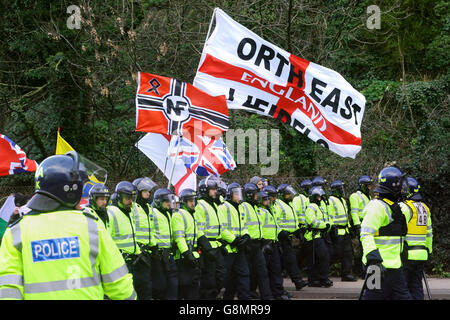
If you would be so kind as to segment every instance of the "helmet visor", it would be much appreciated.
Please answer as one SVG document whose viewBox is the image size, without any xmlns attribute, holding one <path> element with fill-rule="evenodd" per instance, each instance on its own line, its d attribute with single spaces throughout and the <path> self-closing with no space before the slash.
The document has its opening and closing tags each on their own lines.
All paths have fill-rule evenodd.
<svg viewBox="0 0 450 320">
<path fill-rule="evenodd" d="M 289 194 L 293 195 L 293 196 L 297 194 L 296 190 L 291 186 L 290 185 L 286 187 L 283 191 L 284 194 Z"/>
<path fill-rule="evenodd" d="M 242 202 L 244 198 L 243 195 L 243 189 L 241 188 L 233 188 L 231 191 L 231 200 L 238 202 Z"/>
<path fill-rule="evenodd" d="M 164 199 L 163 201 L 169 201 L 169 205 L 170 209 L 177 209 L 178 207 L 176 196 L 173 194 L 168 194 Z"/>
<path fill-rule="evenodd" d="M 150 178 L 145 177 L 137 184 L 137 188 L 140 192 L 141 191 L 145 190 L 150 191 L 157 186 L 157 184 L 153 182 Z"/>
</svg>

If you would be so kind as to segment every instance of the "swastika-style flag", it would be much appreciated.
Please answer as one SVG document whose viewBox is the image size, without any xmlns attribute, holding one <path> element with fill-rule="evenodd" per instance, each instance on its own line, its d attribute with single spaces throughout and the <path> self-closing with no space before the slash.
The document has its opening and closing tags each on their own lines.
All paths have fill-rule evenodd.
<svg viewBox="0 0 450 320">
<path fill-rule="evenodd" d="M 211 136 L 218 136 L 229 127 L 228 109 L 225 96 L 221 95 L 214 97 L 202 91 L 187 83 L 174 79 L 147 73 L 138 72 L 138 87 L 136 97 L 136 131 L 151 132 L 172 135 L 181 135 L 184 133 L 193 133 L 195 123 L 201 123 L 202 135 Z"/>
<path fill-rule="evenodd" d="M 235 21 L 220 9 L 216 8 L 213 15 L 215 26 L 205 43 L 196 76 L 193 85 L 213 95 L 226 95 L 229 109 L 240 109 L 277 119 L 291 126 L 317 143 L 344 157 L 354 158 L 361 149 L 361 123 L 364 115 L 366 99 L 363 95 L 352 87 L 338 72 L 298 57 L 267 41 Z"/>
<path fill-rule="evenodd" d="M 35 172 L 37 167 L 37 161 L 28 159 L 25 152 L 14 142 L 4 135 L 0 134 L 0 176 L 4 176 L 9 175 L 26 172 Z"/>
<path fill-rule="evenodd" d="M 192 140 L 187 137 L 183 137 L 179 140 L 177 136 L 172 136 L 169 149 L 170 157 L 174 158 L 178 149 L 178 158 L 181 158 L 187 168 L 191 170 L 200 176 L 207 176 L 212 175 L 219 176 L 229 170 L 234 170 L 236 166 L 235 162 L 222 139 L 222 138 L 217 139 L 213 137 L 201 136 L 195 135 Z M 178 148 L 178 143 L 180 143 L 180 148 Z"/>
</svg>

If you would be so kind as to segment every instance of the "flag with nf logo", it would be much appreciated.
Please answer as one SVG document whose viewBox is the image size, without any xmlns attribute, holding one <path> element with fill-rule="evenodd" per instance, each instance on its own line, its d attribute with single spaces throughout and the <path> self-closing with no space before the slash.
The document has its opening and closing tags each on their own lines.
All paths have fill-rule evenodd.
<svg viewBox="0 0 450 320">
<path fill-rule="evenodd" d="M 193 130 L 195 126 L 200 126 L 202 135 L 211 136 L 221 135 L 223 131 L 227 130 L 229 126 L 228 109 L 225 97 L 222 95 L 214 97 L 198 89 L 191 85 L 178 80 L 146 73 L 138 72 L 138 86 L 136 98 L 136 131 L 151 132 L 172 135 L 180 135 L 186 133 L 193 134 Z"/>
<path fill-rule="evenodd" d="M 227 95 L 229 109 L 240 109 L 275 118 L 293 127 L 317 143 L 344 157 L 354 158 L 361 148 L 361 137 L 360 128 L 365 108 L 366 98 L 355 89 L 337 72 L 293 55 L 265 40 L 235 21 L 217 7 L 212 15 L 216 26 L 206 40 L 194 82 L 194 86 L 213 95 Z"/>
<path fill-rule="evenodd" d="M 14 141 L 10 140 L 7 136 L 0 134 L 0 176 L 4 176 L 11 175 L 24 172 L 32 172 L 36 171 L 37 165 L 36 161 L 28 159 L 26 154 Z"/>
</svg>

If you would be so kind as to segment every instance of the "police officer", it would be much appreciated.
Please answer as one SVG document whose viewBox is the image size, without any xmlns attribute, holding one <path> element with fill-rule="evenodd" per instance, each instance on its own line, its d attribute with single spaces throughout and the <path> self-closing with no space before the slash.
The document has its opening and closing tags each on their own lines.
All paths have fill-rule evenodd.
<svg viewBox="0 0 450 320">
<path fill-rule="evenodd" d="M 293 207 L 297 214 L 299 223 L 301 226 L 301 228 L 305 228 L 305 212 L 307 207 L 309 203 L 308 193 L 310 188 L 312 184 L 311 180 L 307 179 L 305 179 L 300 183 L 301 193 L 300 193 L 294 197 L 292 203 Z"/>
<path fill-rule="evenodd" d="M 178 299 L 195 300 L 199 299 L 200 278 L 201 274 L 199 262 L 199 254 L 197 251 L 197 237 L 202 235 L 193 216 L 195 211 L 197 193 L 191 189 L 184 189 L 179 194 L 181 207 L 173 213 L 171 222 L 173 233 L 177 248 L 176 247 L 175 259 L 177 264 L 179 289 L 178 290 Z"/>
<path fill-rule="evenodd" d="M 81 199 L 83 185 L 87 180 L 87 173 L 76 152 L 71 151 L 63 155 L 56 155 L 46 158 L 37 169 L 35 176 L 36 192 L 26 206 L 32 210 L 8 227 L 4 235 L 0 250 L 0 297 L 6 299 L 17 299 L 62 300 L 103 299 L 105 295 L 112 299 L 135 299 L 136 295 L 132 282 L 132 278 L 119 251 L 103 225 L 96 216 L 75 209 Z"/>
<path fill-rule="evenodd" d="M 431 213 L 429 208 L 423 201 L 420 191 L 420 185 L 415 178 L 407 177 L 408 189 L 408 194 L 405 203 L 412 212 L 412 217 L 408 224 L 408 230 L 406 238 L 408 254 L 405 263 L 405 274 L 408 287 L 413 300 L 423 300 L 424 296 L 422 282 L 422 278 L 424 274 L 424 267 L 432 250 L 432 242 L 433 238 L 432 231 Z"/>
<path fill-rule="evenodd" d="M 264 300 L 268 300 L 273 299 L 270 287 L 266 263 L 262 250 L 263 240 L 263 233 L 262 229 L 263 221 L 257 206 L 257 192 L 259 192 L 259 188 L 253 183 L 244 184 L 244 197 L 246 201 L 241 203 L 242 212 L 245 214 L 245 222 L 248 229 L 248 233 L 251 238 L 246 248 L 246 255 L 250 272 L 252 297 L 256 297 L 256 288 L 258 285 L 260 298 Z"/>
<path fill-rule="evenodd" d="M 371 199 L 370 194 L 370 190 L 373 183 L 373 179 L 367 175 L 363 175 L 359 177 L 357 191 L 351 194 L 349 198 L 352 224 L 351 230 L 354 236 L 359 239 L 360 235 L 361 221 L 362 223 L 364 209 Z M 354 262 L 355 271 L 364 279 L 365 272 L 362 265 L 362 249 L 360 245 L 356 248 L 355 257 L 355 264 Z"/>
<path fill-rule="evenodd" d="M 361 224 L 361 234 L 360 238 L 363 249 L 363 263 L 368 267 L 374 265 L 371 269 L 375 270 L 375 276 L 381 278 L 381 287 L 365 287 L 363 299 L 371 300 L 394 299 L 411 299 L 403 272 L 401 255 L 404 248 L 404 238 L 407 233 L 407 224 L 411 217 L 410 211 L 405 207 L 401 207 L 398 202 L 401 198 L 402 189 L 406 186 L 406 178 L 404 173 L 397 167 L 386 167 L 380 171 L 378 178 L 378 186 L 373 190 L 379 194 L 379 198 L 370 201 L 366 206 L 363 211 L 364 218 Z"/>
<path fill-rule="evenodd" d="M 353 282 L 357 280 L 351 273 L 353 253 L 351 238 L 349 231 L 350 222 L 348 216 L 348 208 L 346 200 L 344 197 L 345 193 L 343 180 L 336 180 L 331 183 L 331 195 L 329 198 L 329 206 L 334 209 L 330 210 L 333 214 L 331 217 L 336 228 L 335 231 L 335 235 L 333 238 L 333 251 L 336 256 L 332 257 L 332 261 L 338 260 L 341 264 L 341 280 Z"/>
<path fill-rule="evenodd" d="M 176 207 L 176 201 L 175 194 L 167 188 L 160 188 L 155 191 L 152 206 L 153 216 L 152 214 L 151 226 L 154 236 L 154 247 L 151 248 L 151 264 L 153 284 L 153 298 L 161 300 L 176 300 L 178 297 L 178 272 L 174 257 L 173 249 L 174 241 L 171 223 L 172 216 L 172 212 Z"/>
<path fill-rule="evenodd" d="M 360 224 L 364 217 L 364 208 L 369 202 L 371 198 L 370 194 L 370 190 L 373 183 L 373 179 L 367 175 L 363 175 L 359 177 L 357 191 L 351 194 L 349 198 L 351 214 L 353 225 L 358 233 L 360 228 Z"/>
<path fill-rule="evenodd" d="M 278 226 L 276 217 L 272 211 L 271 206 L 271 201 L 268 193 L 264 191 L 261 191 L 256 194 L 257 199 L 255 209 L 258 210 L 261 217 L 263 238 L 262 249 L 266 263 L 271 291 L 273 297 L 278 300 L 290 300 L 284 289 L 283 284 L 280 251 L 278 241 L 278 234 L 281 230 Z M 274 190 L 276 194 L 275 187 Z"/>
<path fill-rule="evenodd" d="M 201 180 L 198 187 L 199 195 L 199 199 L 195 211 L 194 216 L 199 228 L 203 231 L 204 235 L 198 238 L 198 244 L 202 252 L 201 257 L 202 275 L 200 287 L 200 299 L 216 299 L 222 288 L 223 288 L 226 271 L 223 254 L 221 248 L 222 244 L 221 242 L 220 221 L 217 212 L 217 207 L 216 200 L 219 180 L 214 176 L 210 176 Z"/>
<path fill-rule="evenodd" d="M 101 219 L 107 229 L 109 226 L 109 221 L 107 212 L 106 208 L 110 198 L 110 193 L 108 188 L 103 184 L 95 184 L 89 192 L 89 202 L 87 206 L 82 210 Z"/>
<path fill-rule="evenodd" d="M 296 194 L 296 191 L 288 184 L 282 184 L 277 188 L 278 198 L 275 202 L 274 207 L 274 211 L 277 216 L 277 221 L 279 226 L 282 230 L 279 232 L 278 236 L 282 253 L 282 258 L 283 264 L 293 283 L 295 284 L 296 290 L 301 290 L 307 284 L 302 278 L 296 259 L 295 253 L 292 246 L 292 236 L 299 233 L 300 232 L 299 227 L 298 218 L 290 204 L 293 198 Z"/>
<path fill-rule="evenodd" d="M 299 230 L 297 234 L 300 241 L 300 245 L 298 249 L 296 254 L 299 267 L 302 266 L 306 257 L 305 248 L 304 244 L 305 244 L 304 234 L 305 234 L 307 226 L 305 216 L 306 209 L 309 203 L 309 199 L 308 194 L 310 188 L 312 184 L 311 180 L 305 178 L 300 184 L 301 192 L 293 198 L 292 205 L 294 210 L 297 215 L 299 224 Z"/>
<path fill-rule="evenodd" d="M 138 178 L 133 181 L 133 185 L 136 187 L 137 193 L 136 203 L 143 208 L 143 209 L 147 215 L 150 214 L 151 208 L 151 204 L 153 200 L 151 194 L 152 190 L 156 187 L 157 187 L 157 184 L 147 177 L 141 177 L 143 178 Z"/>
<path fill-rule="evenodd" d="M 227 193 L 225 201 L 218 207 L 218 213 L 221 223 L 220 234 L 224 243 L 225 255 L 225 262 L 227 273 L 225 280 L 225 291 L 223 297 L 224 300 L 233 300 L 236 293 L 239 300 L 251 300 L 249 271 L 245 253 L 246 246 L 250 238 L 245 220 L 245 216 L 242 212 L 240 205 L 243 200 L 243 188 L 237 183 L 230 183 L 227 188 Z"/>
<path fill-rule="evenodd" d="M 133 184 L 137 191 L 137 195 L 135 203 L 137 215 L 135 215 L 136 239 L 141 251 L 141 258 L 140 266 L 143 270 L 141 271 L 147 275 L 144 280 L 146 283 L 146 292 L 140 295 L 145 297 L 146 301 L 152 299 L 152 277 L 151 264 L 152 266 L 151 257 L 151 247 L 155 246 L 155 241 L 152 226 L 151 228 L 153 213 L 150 202 L 151 196 L 151 192 L 157 185 L 148 177 L 134 179 Z"/>
<path fill-rule="evenodd" d="M 325 232 L 322 232 L 322 237 L 324 240 L 326 245 L 329 252 L 329 256 L 330 258 L 334 255 L 332 242 L 331 238 L 335 235 L 335 227 L 332 220 L 330 216 L 334 215 L 333 211 L 334 209 L 331 205 L 331 208 L 329 204 L 328 198 L 325 193 L 321 198 L 319 206 L 324 215 L 324 220 L 332 226 Z M 327 181 L 326 179 L 320 176 L 316 176 L 312 181 L 311 187 L 318 186 L 322 187 L 323 191 L 325 192 Z"/>
<path fill-rule="evenodd" d="M 334 283 L 328 278 L 329 270 L 329 252 L 324 237 L 325 234 L 331 227 L 325 213 L 320 205 L 325 193 L 321 186 L 313 186 L 309 192 L 309 197 L 310 203 L 307 208 L 305 213 L 308 230 L 305 234 L 306 244 L 308 259 L 308 278 L 310 287 L 331 287 Z"/>
<path fill-rule="evenodd" d="M 227 186 L 227 185 L 224 181 L 219 179 L 217 187 L 217 195 L 215 201 L 216 204 L 219 205 L 224 202 L 226 194 Z"/>
<path fill-rule="evenodd" d="M 108 219 L 110 222 L 108 226 L 111 235 L 116 244 L 121 252 L 130 271 L 133 275 L 133 282 L 140 300 L 146 300 L 151 299 L 151 280 L 149 267 L 145 262 L 145 256 L 143 256 L 137 239 L 137 231 L 136 222 L 139 216 L 139 208 L 135 205 L 136 193 L 135 187 L 128 181 L 121 181 L 115 186 L 116 199 L 107 207 Z"/>
</svg>

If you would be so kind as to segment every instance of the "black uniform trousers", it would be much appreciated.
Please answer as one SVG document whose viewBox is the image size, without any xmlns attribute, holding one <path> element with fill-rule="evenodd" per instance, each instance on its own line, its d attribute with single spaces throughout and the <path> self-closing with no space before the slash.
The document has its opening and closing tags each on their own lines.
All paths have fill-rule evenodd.
<svg viewBox="0 0 450 320">
<path fill-rule="evenodd" d="M 151 268 L 150 259 L 146 263 L 142 257 L 138 257 L 133 260 L 126 260 L 126 264 L 129 271 L 133 277 L 133 285 L 135 289 L 137 296 L 139 300 L 152 300 L 152 275 Z"/>
<path fill-rule="evenodd" d="M 272 250 L 267 250 L 264 254 L 268 271 L 269 280 L 271 289 L 272 295 L 275 298 L 281 297 L 284 293 L 283 281 L 282 272 L 280 252 L 279 243 L 274 241 L 272 241 L 270 245 Z"/>
<path fill-rule="evenodd" d="M 404 271 L 407 284 L 410 293 L 413 300 L 424 300 L 424 296 L 423 285 L 422 281 L 424 268 L 426 261 L 414 260 L 406 260 L 404 267 Z"/>
<path fill-rule="evenodd" d="M 370 289 L 366 288 L 363 295 L 362 300 L 411 300 L 411 296 L 407 286 L 403 268 L 398 269 L 385 269 L 381 278 L 381 289 Z"/>
<path fill-rule="evenodd" d="M 265 258 L 262 252 L 262 240 L 252 239 L 254 240 L 250 240 L 246 247 L 246 256 L 248 264 L 250 275 L 250 288 L 253 292 L 258 286 L 261 299 L 265 300 L 272 299 L 272 295 L 270 287 L 270 283 Z"/>
<path fill-rule="evenodd" d="M 240 250 L 236 253 L 228 253 L 224 256 L 227 273 L 225 280 L 225 290 L 223 298 L 225 300 L 233 300 L 236 293 L 239 300 L 251 300 L 250 287 L 250 279 L 249 270 L 244 250 Z"/>
<path fill-rule="evenodd" d="M 153 299 L 164 300 L 178 300 L 178 273 L 176 264 L 173 255 L 173 254 L 167 252 L 171 249 L 162 249 L 166 252 L 157 254 L 152 254 L 152 265 L 153 295 Z"/>
<path fill-rule="evenodd" d="M 178 299 L 183 300 L 198 300 L 199 298 L 200 281 L 201 275 L 200 264 L 196 268 L 192 265 L 185 259 L 178 259 L 176 261 L 178 273 Z"/>
<path fill-rule="evenodd" d="M 349 276 L 352 272 L 353 256 L 352 242 L 351 237 L 348 233 L 344 235 L 338 235 L 333 238 L 333 253 L 332 262 L 341 262 L 341 277 Z"/>
<path fill-rule="evenodd" d="M 291 240 L 284 239 L 280 240 L 281 256 L 282 264 L 294 284 L 302 281 L 301 273 L 300 272 L 294 250 L 292 246 Z"/>
<path fill-rule="evenodd" d="M 328 280 L 329 268 L 329 261 L 330 261 L 328 248 L 324 239 L 321 237 L 306 242 L 306 250 L 308 258 L 307 257 L 308 280 L 311 284 L 312 281 L 324 281 Z"/>
<path fill-rule="evenodd" d="M 200 259 L 201 269 L 200 294 L 200 299 L 212 300 L 216 299 L 220 291 L 224 286 L 224 282 L 226 274 L 226 270 L 224 258 L 221 248 L 213 248 L 209 254 L 213 256 L 211 257 L 202 252 Z"/>
</svg>

